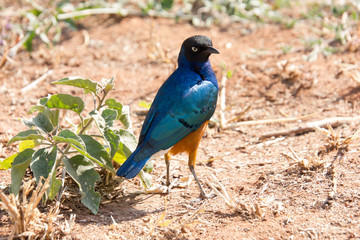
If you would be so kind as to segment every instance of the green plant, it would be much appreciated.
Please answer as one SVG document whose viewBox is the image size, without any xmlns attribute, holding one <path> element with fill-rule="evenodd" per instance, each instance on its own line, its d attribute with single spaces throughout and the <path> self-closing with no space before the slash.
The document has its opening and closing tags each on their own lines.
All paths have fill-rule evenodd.
<svg viewBox="0 0 360 240">
<path fill-rule="evenodd" d="M 290 52 L 292 50 L 292 46 L 290 45 L 282 45 L 279 47 L 282 53 L 282 54 L 286 54 Z"/>
<path fill-rule="evenodd" d="M 39 39 L 48 46 L 56 45 L 60 41 L 63 30 L 67 27 L 74 30 L 76 29 L 76 20 L 85 16 L 92 14 L 106 13 L 121 14 L 119 15 L 125 14 L 122 4 L 111 4 L 104 0 L 91 1 L 87 1 L 83 3 L 74 4 L 66 0 L 54 0 L 42 1 L 39 3 L 31 0 L 25 1 L 19 0 L 24 8 L 16 14 L 18 18 L 13 19 L 8 24 L 12 31 L 17 33 L 20 39 L 15 46 L 12 46 L 9 55 L 14 57 L 20 47 L 24 46 L 26 50 L 31 51 L 33 50 L 33 43 L 35 39 Z M 0 41 L 10 41 L 7 39 L 3 39 L 0 35 Z M 24 18 L 23 22 L 19 17 Z M 100 12 L 96 11 L 100 8 Z M 0 49 L 0 53 L 4 51 Z M 71 13 L 70 16 L 66 14 Z M 85 11 L 91 11 L 88 13 Z"/>
<path fill-rule="evenodd" d="M 273 9 L 279 9 L 287 7 L 291 7 L 291 1 L 289 0 L 275 0 L 273 4 Z"/>
<path fill-rule="evenodd" d="M 69 77 L 53 82 L 55 84 L 69 85 L 83 89 L 85 94 L 91 94 L 94 100 L 94 108 L 85 114 L 85 103 L 81 98 L 66 94 L 56 94 L 41 99 L 37 105 L 31 107 L 29 114 L 37 114 L 31 119 L 22 122 L 31 129 L 21 132 L 11 138 L 8 144 L 19 141 L 19 152 L 7 158 L 0 162 L 0 169 L 7 169 L 11 167 L 11 184 L 10 189 L 13 194 L 17 195 L 27 168 L 29 167 L 38 184 L 49 177 L 49 187 L 46 193 L 46 198 L 52 200 L 58 194 L 63 182 L 59 178 L 57 173 L 63 172 L 63 179 L 66 172 L 78 185 L 80 190 L 82 203 L 94 213 L 97 213 L 100 202 L 100 194 L 94 190 L 95 184 L 101 177 L 96 170 L 98 166 L 107 170 L 108 174 L 116 174 L 111 161 L 122 164 L 135 148 L 137 143 L 131 128 L 128 106 L 124 106 L 113 98 L 107 98 L 108 93 L 114 88 L 113 79 L 103 79 L 102 83 L 79 77 Z M 79 123 L 68 125 L 62 123 L 64 119 L 71 117 Z M 148 173 L 142 172 L 141 176 L 145 185 L 150 185 Z M 121 122 L 123 129 L 114 129 L 113 125 L 115 121 Z M 64 114 L 59 113 L 64 110 Z"/>
<path fill-rule="evenodd" d="M 165 10 L 166 11 L 171 9 L 174 3 L 174 0 L 159 0 L 161 1 L 155 0 L 148 0 L 144 3 L 139 2 L 140 6 L 142 10 L 145 14 L 148 14 L 150 10 L 152 10 L 160 12 Z"/>
</svg>

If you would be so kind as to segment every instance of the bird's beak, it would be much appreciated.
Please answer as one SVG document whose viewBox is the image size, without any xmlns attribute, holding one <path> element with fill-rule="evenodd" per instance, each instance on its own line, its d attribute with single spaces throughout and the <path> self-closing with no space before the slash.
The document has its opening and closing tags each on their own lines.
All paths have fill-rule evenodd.
<svg viewBox="0 0 360 240">
<path fill-rule="evenodd" d="M 220 53 L 216 48 L 209 46 L 211 47 L 209 47 L 204 51 L 211 54 L 220 54 Z"/>
</svg>

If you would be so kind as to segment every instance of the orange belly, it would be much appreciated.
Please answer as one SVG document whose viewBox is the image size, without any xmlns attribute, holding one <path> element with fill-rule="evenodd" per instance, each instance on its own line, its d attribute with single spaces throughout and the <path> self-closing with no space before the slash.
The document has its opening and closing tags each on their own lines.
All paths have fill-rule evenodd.
<svg viewBox="0 0 360 240">
<path fill-rule="evenodd" d="M 171 148 L 167 154 L 175 156 L 176 154 L 185 152 L 187 153 L 196 152 L 197 149 L 208 124 L 208 121 L 206 121 L 195 131 L 189 134 L 177 143 Z"/>
</svg>

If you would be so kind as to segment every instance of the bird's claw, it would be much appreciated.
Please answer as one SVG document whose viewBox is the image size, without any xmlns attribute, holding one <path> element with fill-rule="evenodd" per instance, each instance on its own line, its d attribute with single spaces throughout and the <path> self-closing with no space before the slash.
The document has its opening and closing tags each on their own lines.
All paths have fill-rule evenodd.
<svg viewBox="0 0 360 240">
<path fill-rule="evenodd" d="M 199 199 L 202 200 L 204 200 L 216 197 L 216 194 L 208 194 L 202 193 L 199 195 Z"/>
</svg>

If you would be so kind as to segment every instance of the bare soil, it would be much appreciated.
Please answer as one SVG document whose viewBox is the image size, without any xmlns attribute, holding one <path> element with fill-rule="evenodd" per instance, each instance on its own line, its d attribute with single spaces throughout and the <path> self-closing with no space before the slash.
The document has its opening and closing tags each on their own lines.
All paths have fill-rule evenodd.
<svg viewBox="0 0 360 240">
<path fill-rule="evenodd" d="M 17 145 L 6 146 L 7 141 L 19 131 L 25 129 L 19 119 L 27 116 L 29 107 L 48 94 L 66 92 L 84 97 L 80 90 L 50 84 L 55 80 L 65 77 L 78 75 L 96 80 L 115 76 L 116 89 L 110 95 L 130 107 L 134 130 L 137 136 L 144 118 L 139 102 L 144 101 L 151 102 L 157 90 L 174 69 L 180 46 L 184 39 L 195 34 L 202 34 L 211 37 L 214 45 L 222 53 L 211 57 L 212 65 L 220 81 L 222 77 L 222 65 L 233 72 L 233 76 L 228 80 L 226 90 L 226 118 L 230 120 L 241 114 L 237 121 L 243 121 L 308 116 L 304 119 L 291 122 L 248 125 L 222 131 L 216 125 L 208 129 L 200 145 L 196 170 L 207 192 L 212 192 L 204 180 L 209 172 L 215 174 L 231 198 L 246 206 L 243 211 L 235 211 L 227 206 L 222 198 L 218 196 L 205 201 L 197 201 L 199 191 L 194 180 L 186 189 L 175 188 L 169 195 L 146 194 L 137 178 L 120 183 L 121 194 L 111 200 L 103 196 L 98 215 L 94 215 L 80 203 L 78 198 L 66 199 L 61 211 L 66 220 L 70 214 L 76 213 L 76 222 L 67 238 L 82 239 L 131 239 L 146 238 L 151 230 L 155 239 L 360 239 L 360 193 L 359 142 L 354 140 L 344 152 L 344 157 L 335 161 L 337 150 L 331 149 L 324 134 L 320 132 L 309 132 L 284 137 L 260 140 L 261 135 L 274 131 L 294 128 L 306 122 L 335 117 L 352 117 L 358 115 L 359 107 L 360 87 L 342 68 L 350 65 L 359 70 L 360 57 L 357 51 L 346 51 L 326 57 L 320 54 L 315 62 L 310 62 L 303 58 L 311 52 L 305 50 L 303 39 L 314 34 L 310 26 L 300 23 L 291 29 L 285 29 L 278 25 L 244 25 L 239 23 L 200 29 L 186 23 L 177 24 L 173 20 L 133 18 L 120 19 L 115 17 L 97 16 L 81 20 L 81 31 L 65 31 L 61 43 L 49 49 L 43 44 L 36 44 L 33 52 L 21 52 L 0 70 L 0 141 L 0 157 L 5 158 L 16 151 Z M 179 156 L 171 163 L 172 181 L 191 175 L 187 166 L 186 156 Z M 152 173 L 155 184 L 165 184 L 165 164 L 163 159 L 157 159 Z M 358 129 L 359 121 L 341 125 L 334 130 L 346 138 Z M 11 226 L 5 211 L 0 211 L 0 238 L 9 234 Z M 50 70 L 54 72 L 34 88 L 24 93 L 20 90 Z M 309 168 L 304 167 L 284 155 L 292 155 L 289 147 L 302 159 L 309 160 Z M 0 171 L 1 186 L 10 183 L 10 171 Z M 178 226 L 199 209 L 201 210 L 187 226 Z M 169 224 L 156 224 L 166 210 L 165 220 L 174 220 Z M 292 50 L 285 55 L 280 48 L 285 45 L 292 46 Z M 90 104 L 91 99 L 85 98 Z"/>
</svg>

